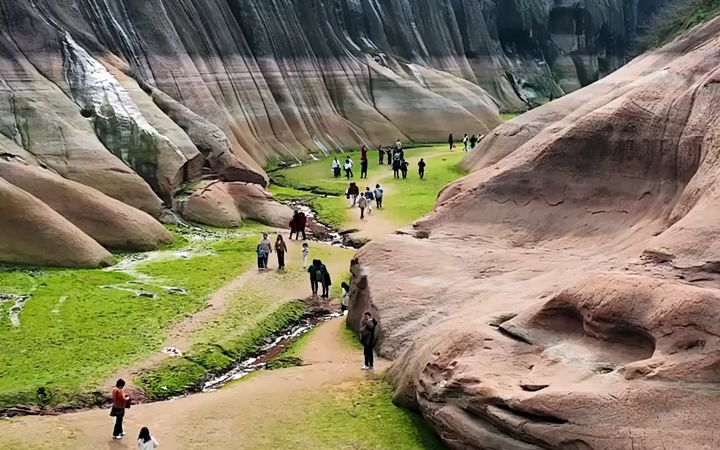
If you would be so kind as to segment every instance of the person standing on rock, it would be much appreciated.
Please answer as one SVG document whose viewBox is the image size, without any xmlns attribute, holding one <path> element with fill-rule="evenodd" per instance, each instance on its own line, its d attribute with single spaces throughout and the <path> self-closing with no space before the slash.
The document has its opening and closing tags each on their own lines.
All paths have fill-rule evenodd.
<svg viewBox="0 0 720 450">
<path fill-rule="evenodd" d="M 123 427 L 123 421 L 126 408 L 129 407 L 130 397 L 125 395 L 123 388 L 124 389 L 126 382 L 122 379 L 118 379 L 115 386 L 112 390 L 111 394 L 112 400 L 112 405 L 110 413 L 110 417 L 115 417 L 115 422 L 113 430 L 113 439 L 121 439 L 125 434 Z"/>
<path fill-rule="evenodd" d="M 368 168 L 368 162 L 367 158 L 366 158 L 361 161 L 361 178 L 367 178 Z"/>
<path fill-rule="evenodd" d="M 423 158 L 422 157 L 418 164 L 419 177 L 420 179 L 424 179 L 424 178 L 426 163 L 425 163 Z"/>
<path fill-rule="evenodd" d="M 364 364 L 361 370 L 373 370 L 374 366 L 374 357 L 373 350 L 375 342 L 375 332 L 378 324 L 370 312 L 365 312 L 360 328 L 360 339 L 363 346 L 364 354 Z"/>
<path fill-rule="evenodd" d="M 450 134 L 448 140 L 450 151 L 452 151 L 454 147 L 454 139 L 452 134 Z"/>
<path fill-rule="evenodd" d="M 374 191 L 375 201 L 376 199 L 376 205 L 378 209 L 382 208 L 383 194 L 383 190 L 379 184 L 376 184 L 376 187 Z"/>
<path fill-rule="evenodd" d="M 358 206 L 361 212 L 360 219 L 364 221 L 365 216 L 364 214 L 366 207 L 367 209 L 368 202 L 365 196 L 360 196 L 360 197 L 358 201 Z"/>
<path fill-rule="evenodd" d="M 278 234 L 277 239 L 275 245 L 275 249 L 278 261 L 278 266 L 279 270 L 283 270 L 285 267 L 285 254 L 287 251 L 287 247 L 285 243 L 281 234 Z"/>
<path fill-rule="evenodd" d="M 336 156 L 333 160 L 332 164 L 333 176 L 338 179 L 341 175 L 341 166 L 340 162 Z"/>
<path fill-rule="evenodd" d="M 272 253 L 272 243 L 268 238 L 268 234 L 264 233 L 262 238 L 258 246 L 258 260 L 260 269 L 264 269 L 268 268 L 268 262 L 269 254 Z"/>
</svg>

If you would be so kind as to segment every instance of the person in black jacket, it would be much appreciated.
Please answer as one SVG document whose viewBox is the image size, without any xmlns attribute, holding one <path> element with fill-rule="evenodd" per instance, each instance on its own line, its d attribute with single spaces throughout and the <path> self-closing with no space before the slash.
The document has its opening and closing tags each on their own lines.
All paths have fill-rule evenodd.
<svg viewBox="0 0 720 450">
<path fill-rule="evenodd" d="M 375 332 L 378 324 L 370 312 L 365 312 L 360 328 L 360 336 L 364 351 L 364 364 L 361 370 L 373 370 L 374 366 L 374 358 L 373 349 L 375 342 Z"/>
<path fill-rule="evenodd" d="M 426 163 L 425 163 L 423 158 L 422 157 L 418 164 L 418 168 L 419 174 L 420 179 L 424 179 L 424 178 Z"/>
</svg>

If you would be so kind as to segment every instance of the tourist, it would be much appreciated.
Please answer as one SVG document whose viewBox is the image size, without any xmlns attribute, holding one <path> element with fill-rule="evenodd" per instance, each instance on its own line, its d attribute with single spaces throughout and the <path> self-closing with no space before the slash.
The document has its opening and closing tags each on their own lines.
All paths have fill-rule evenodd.
<svg viewBox="0 0 720 450">
<path fill-rule="evenodd" d="M 111 394 L 112 400 L 112 405 L 110 413 L 110 417 L 115 417 L 115 422 L 113 430 L 113 439 L 121 439 L 125 434 L 123 427 L 123 421 L 126 408 L 128 408 L 130 404 L 130 397 L 125 395 L 123 388 L 124 389 L 126 382 L 122 379 L 118 379 L 115 386 L 112 390 Z"/>
<path fill-rule="evenodd" d="M 347 199 L 348 197 L 350 207 L 354 207 L 356 205 L 358 194 L 359 196 L 359 189 L 356 183 L 352 182 L 349 187 L 347 191 Z"/>
<path fill-rule="evenodd" d="M 401 162 L 399 158 L 393 159 L 393 163 L 392 167 L 393 167 L 394 178 L 400 178 L 399 171 L 400 173 L 401 166 Z"/>
<path fill-rule="evenodd" d="M 347 282 L 342 282 L 341 285 L 342 298 L 341 303 L 341 312 L 344 316 L 348 310 L 350 288 Z"/>
<path fill-rule="evenodd" d="M 156 440 L 151 436 L 148 427 L 143 427 L 140 431 L 138 438 L 138 450 L 153 450 L 159 446 Z"/>
<path fill-rule="evenodd" d="M 477 142 L 477 136 L 473 134 L 470 138 L 470 149 L 473 150 Z"/>
<path fill-rule="evenodd" d="M 368 202 L 367 198 L 363 195 L 362 197 L 361 195 L 358 201 L 358 206 L 361 212 L 360 219 L 364 221 L 364 213 L 366 208 L 368 204 Z"/>
<path fill-rule="evenodd" d="M 292 240 L 293 236 L 297 231 L 297 225 L 298 211 L 294 211 L 293 216 L 290 221 L 289 224 L 291 230 L 290 234 L 289 239 Z"/>
<path fill-rule="evenodd" d="M 403 147 L 400 139 L 398 139 L 395 144 L 395 147 L 398 152 L 401 152 Z"/>
<path fill-rule="evenodd" d="M 478 133 L 477 144 L 475 145 L 479 145 L 480 143 L 485 137 L 482 133 Z"/>
<path fill-rule="evenodd" d="M 387 164 L 390 165 L 392 164 L 392 157 L 394 153 L 392 148 L 387 148 L 386 152 L 387 156 Z"/>
<path fill-rule="evenodd" d="M 450 134 L 448 139 L 449 147 L 450 147 L 450 151 L 452 151 L 454 147 L 454 139 L 452 134 Z"/>
<path fill-rule="evenodd" d="M 322 289 L 323 287 L 322 298 L 329 298 L 329 290 L 332 283 L 330 275 L 328 270 L 326 266 L 320 262 L 322 273 L 323 271 Z"/>
<path fill-rule="evenodd" d="M 353 163 L 352 159 L 348 156 L 345 162 L 344 167 L 346 174 L 347 179 L 353 178 L 353 173 L 352 171 L 353 167 Z"/>
<path fill-rule="evenodd" d="M 382 208 L 383 194 L 383 190 L 379 184 L 376 184 L 376 187 L 374 191 L 375 201 L 376 199 L 376 205 L 378 209 Z"/>
<path fill-rule="evenodd" d="M 364 195 L 367 200 L 367 208 L 369 215 L 372 211 L 372 204 L 375 198 L 375 197 L 374 193 L 370 190 L 370 187 L 366 187 L 366 191 L 365 191 Z"/>
<path fill-rule="evenodd" d="M 364 354 L 364 364 L 361 370 L 373 370 L 374 366 L 374 360 L 373 349 L 375 341 L 375 333 L 377 326 L 377 321 L 372 316 L 371 312 L 365 312 L 360 328 L 360 339 L 363 346 Z"/>
<path fill-rule="evenodd" d="M 268 238 L 268 234 L 264 232 L 263 237 L 258 245 L 257 252 L 258 250 L 258 263 L 260 269 L 264 269 L 268 268 L 268 262 L 269 254 L 272 253 L 272 244 Z"/>
<path fill-rule="evenodd" d="M 366 146 L 364 144 L 361 149 L 361 161 L 366 161 L 367 159 L 367 154 L 368 150 Z"/>
<path fill-rule="evenodd" d="M 383 165 L 384 164 L 384 160 L 385 152 L 382 147 L 383 146 L 379 146 L 378 149 L 379 165 Z"/>
<path fill-rule="evenodd" d="M 281 234 L 278 234 L 277 239 L 275 245 L 275 249 L 278 261 L 278 269 L 283 270 L 285 266 L 285 253 L 287 252 L 287 248 L 286 244 L 283 239 Z"/>
<path fill-rule="evenodd" d="M 405 179 L 407 178 L 408 168 L 409 164 L 405 159 L 401 160 L 401 166 L 402 178 Z"/>
<path fill-rule="evenodd" d="M 368 162 L 367 158 L 361 161 L 361 178 L 367 178 L 368 166 Z"/>
<path fill-rule="evenodd" d="M 418 168 L 419 174 L 420 179 L 424 179 L 424 178 L 426 163 L 425 163 L 423 158 L 422 157 L 418 164 Z"/>
<path fill-rule="evenodd" d="M 466 152 L 468 151 L 468 147 L 469 139 L 467 134 L 465 134 L 463 138 L 464 151 Z"/>
<path fill-rule="evenodd" d="M 300 239 L 300 235 L 302 232 L 302 239 L 305 240 L 307 239 L 305 230 L 307 225 L 307 217 L 304 212 L 300 211 L 297 215 L 295 227 L 296 227 L 296 239 L 298 240 Z"/>
<path fill-rule="evenodd" d="M 311 286 L 313 296 L 317 296 L 318 290 L 318 286 L 323 282 L 324 278 L 324 274 L 322 271 L 322 266 L 320 260 L 314 259 L 312 265 L 308 268 L 308 272 L 310 276 Z"/>
<path fill-rule="evenodd" d="M 336 156 L 333 160 L 332 164 L 333 176 L 338 179 L 341 175 L 341 164 Z"/>
<path fill-rule="evenodd" d="M 307 268 L 307 262 L 309 254 L 309 247 L 308 243 L 304 242 L 302 246 L 303 266 L 303 268 Z"/>
</svg>

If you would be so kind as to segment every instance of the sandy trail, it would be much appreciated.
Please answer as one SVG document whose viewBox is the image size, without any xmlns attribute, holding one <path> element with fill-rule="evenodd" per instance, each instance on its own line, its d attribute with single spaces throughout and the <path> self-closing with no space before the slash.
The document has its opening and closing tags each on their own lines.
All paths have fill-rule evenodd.
<svg viewBox="0 0 720 450">
<path fill-rule="evenodd" d="M 0 421 L 0 449 L 6 450 L 61 450 L 70 449 L 117 450 L 138 448 L 135 439 L 140 427 L 148 425 L 164 449 L 246 449 L 244 441 L 255 432 L 250 424 L 279 422 L 297 413 L 304 400 L 320 392 L 327 385 L 337 384 L 350 380 L 360 380 L 369 375 L 359 369 L 362 363 L 362 352 L 350 347 L 343 339 L 344 318 L 339 318 L 318 326 L 300 355 L 308 365 L 274 371 L 261 371 L 247 380 L 242 380 L 213 393 L 194 394 L 177 400 L 134 406 L 126 416 L 127 437 L 121 441 L 111 440 L 112 421 L 107 410 L 94 410 L 51 417 L 29 417 Z M 377 371 L 385 370 L 389 362 L 377 360 Z"/>
</svg>

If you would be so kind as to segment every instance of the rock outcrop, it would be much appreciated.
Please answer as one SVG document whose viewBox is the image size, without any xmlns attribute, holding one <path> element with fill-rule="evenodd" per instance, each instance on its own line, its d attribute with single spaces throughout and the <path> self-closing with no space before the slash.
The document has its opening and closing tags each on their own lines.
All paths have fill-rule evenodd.
<svg viewBox="0 0 720 450">
<path fill-rule="evenodd" d="M 720 350 L 716 317 L 720 314 L 718 158 L 720 154 L 717 52 L 720 48 L 720 19 L 715 19 L 663 48 L 643 56 L 604 80 L 501 126 L 464 163 L 474 172 L 443 190 L 434 212 L 403 233 L 365 246 L 354 261 L 349 322 L 356 327 L 364 310 L 374 310 L 381 323 L 378 351 L 396 360 L 391 373 L 397 389 L 395 400 L 420 411 L 453 449 L 472 449 L 711 449 L 717 444 L 720 397 L 716 388 Z"/>
</svg>

